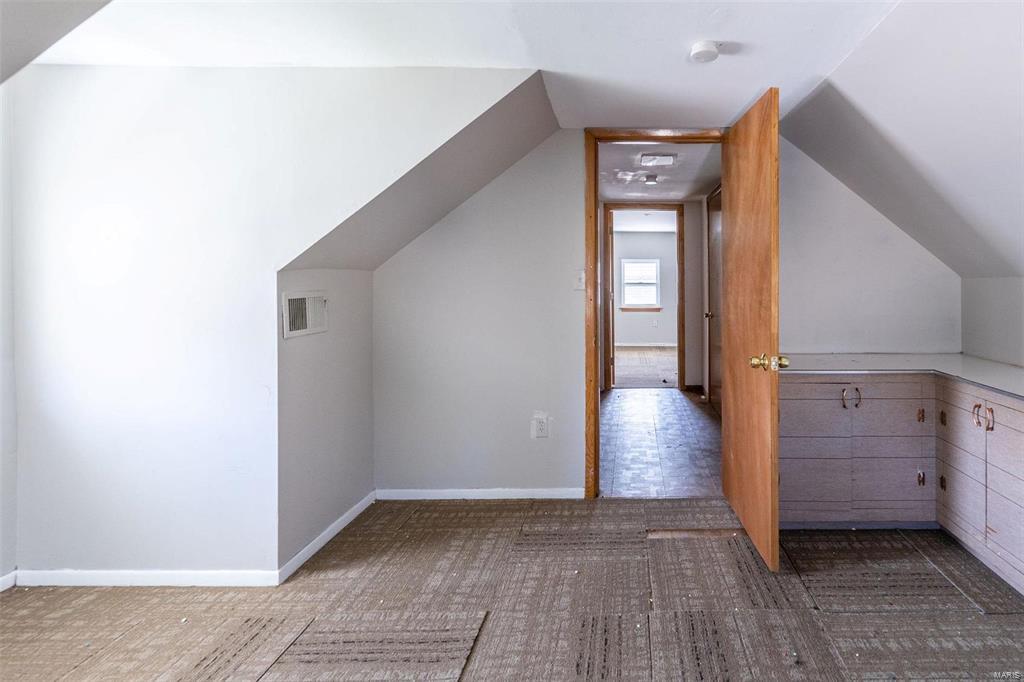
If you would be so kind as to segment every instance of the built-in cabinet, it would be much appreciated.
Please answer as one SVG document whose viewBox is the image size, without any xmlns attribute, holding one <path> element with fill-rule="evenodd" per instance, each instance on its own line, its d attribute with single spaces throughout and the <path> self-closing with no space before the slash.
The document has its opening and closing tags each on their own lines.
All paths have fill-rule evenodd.
<svg viewBox="0 0 1024 682">
<path fill-rule="evenodd" d="M 1024 592 L 1024 401 L 962 381 L 926 374 L 784 374 L 780 381 L 780 492 L 780 520 L 783 525 L 808 527 L 840 524 L 903 525 L 938 523 L 1004 578 Z"/>
<path fill-rule="evenodd" d="M 930 376 L 895 376 L 849 378 L 811 375 L 784 375 L 780 385 L 780 519 L 783 523 L 924 522 L 935 520 L 934 395 L 934 382 Z"/>
</svg>

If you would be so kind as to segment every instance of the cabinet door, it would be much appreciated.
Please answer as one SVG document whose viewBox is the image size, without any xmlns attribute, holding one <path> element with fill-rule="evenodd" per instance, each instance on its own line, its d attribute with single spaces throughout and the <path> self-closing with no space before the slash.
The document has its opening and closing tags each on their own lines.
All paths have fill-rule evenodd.
<svg viewBox="0 0 1024 682">
<path fill-rule="evenodd" d="M 852 499 L 860 501 L 914 501 L 935 500 L 935 458 L 853 458 L 852 463 Z"/>
<path fill-rule="evenodd" d="M 988 424 L 993 430 L 985 432 L 986 438 L 987 462 L 1012 475 L 1019 479 L 1024 479 L 1024 431 L 1013 427 L 1018 426 L 1024 428 L 1024 414 L 1010 407 L 989 402 L 985 407 L 992 410 L 989 414 L 994 418 L 994 423 Z M 1024 500 L 1016 500 L 1020 504 L 1024 504 Z"/>
<path fill-rule="evenodd" d="M 780 501 L 846 502 L 850 500 L 850 484 L 851 478 L 850 459 L 792 459 L 780 460 Z"/>
<path fill-rule="evenodd" d="M 975 422 L 975 415 L 970 411 L 944 401 L 936 401 L 939 417 L 936 426 L 936 436 L 968 453 L 984 459 L 986 444 L 986 433 L 983 426 L 978 426 Z M 983 403 L 974 403 L 979 404 L 983 407 Z"/>
<path fill-rule="evenodd" d="M 927 435 L 927 424 L 918 420 L 920 411 L 923 407 L 923 399 L 877 399 L 871 400 L 862 398 L 859 402 L 854 401 L 850 415 L 852 436 L 920 436 Z"/>
<path fill-rule="evenodd" d="M 939 521 L 958 537 L 966 533 L 971 539 L 984 541 L 986 516 L 986 489 L 984 484 L 975 480 L 964 473 L 940 460 L 937 464 L 937 473 L 939 477 L 939 486 L 936 492 L 938 504 Z"/>
<path fill-rule="evenodd" d="M 847 397 L 844 408 L 843 391 L 849 396 L 849 386 L 844 384 L 816 384 L 800 382 L 782 382 L 780 386 L 779 417 L 779 437 L 848 437 L 850 433 L 850 414 L 852 407 L 851 399 Z"/>
<path fill-rule="evenodd" d="M 986 545 L 1002 558 L 1024 572 L 1024 508 L 1008 499 L 994 490 L 989 488 L 987 503 L 987 528 Z"/>
</svg>

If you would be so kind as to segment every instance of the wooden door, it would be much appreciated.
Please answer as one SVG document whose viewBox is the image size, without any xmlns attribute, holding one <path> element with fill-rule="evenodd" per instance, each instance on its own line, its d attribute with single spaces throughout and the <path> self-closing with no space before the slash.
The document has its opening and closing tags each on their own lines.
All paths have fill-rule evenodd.
<svg viewBox="0 0 1024 682">
<path fill-rule="evenodd" d="M 716 410 L 721 414 L 722 371 L 721 292 L 722 252 L 722 203 L 720 188 L 708 198 L 708 310 L 706 311 L 708 348 L 708 384 L 706 388 L 709 401 Z"/>
<path fill-rule="evenodd" d="M 722 199 L 723 213 L 722 252 L 723 274 L 722 289 L 723 441 L 722 475 L 723 491 L 770 571 L 779 570 L 778 490 L 778 367 L 752 367 L 751 358 L 770 358 L 778 355 L 778 253 L 779 249 L 778 90 L 772 87 L 751 107 L 727 133 L 722 146 Z"/>
<path fill-rule="evenodd" d="M 603 231 L 601 245 L 602 312 L 603 377 L 602 390 L 606 391 L 611 389 L 614 385 L 615 372 L 614 323 L 615 295 L 614 256 L 614 213 L 609 206 L 605 205 L 603 213 Z"/>
</svg>

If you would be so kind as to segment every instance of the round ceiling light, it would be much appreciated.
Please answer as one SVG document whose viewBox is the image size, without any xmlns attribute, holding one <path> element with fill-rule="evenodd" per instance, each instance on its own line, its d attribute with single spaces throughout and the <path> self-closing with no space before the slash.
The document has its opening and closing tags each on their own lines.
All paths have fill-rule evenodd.
<svg viewBox="0 0 1024 682">
<path fill-rule="evenodd" d="M 690 57 L 694 62 L 704 63 L 713 61 L 717 59 L 719 55 L 718 45 L 715 41 L 705 40 L 694 43 L 691 48 Z"/>
</svg>

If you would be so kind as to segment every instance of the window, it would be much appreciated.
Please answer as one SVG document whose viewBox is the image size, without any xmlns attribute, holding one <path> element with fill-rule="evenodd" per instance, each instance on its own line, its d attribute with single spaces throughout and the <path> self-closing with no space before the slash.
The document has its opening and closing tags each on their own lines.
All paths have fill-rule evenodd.
<svg viewBox="0 0 1024 682">
<path fill-rule="evenodd" d="M 622 306 L 629 307 L 656 307 L 660 305 L 660 259 L 621 259 L 622 273 Z"/>
</svg>

